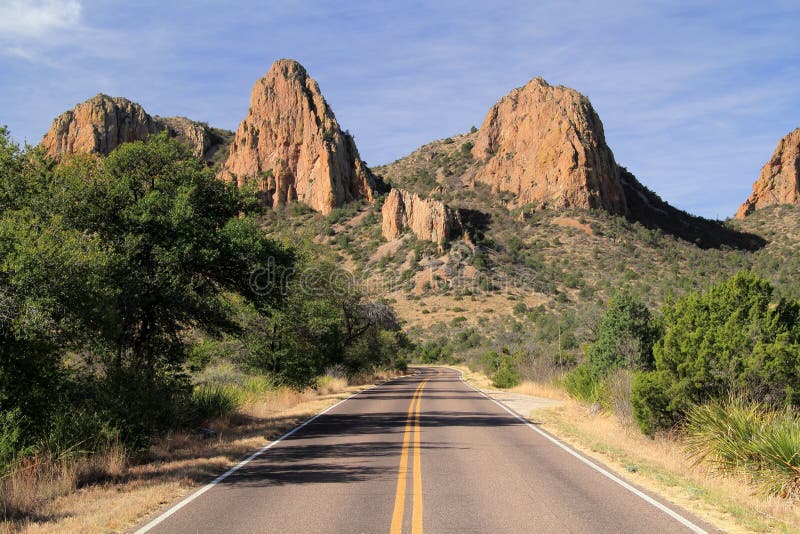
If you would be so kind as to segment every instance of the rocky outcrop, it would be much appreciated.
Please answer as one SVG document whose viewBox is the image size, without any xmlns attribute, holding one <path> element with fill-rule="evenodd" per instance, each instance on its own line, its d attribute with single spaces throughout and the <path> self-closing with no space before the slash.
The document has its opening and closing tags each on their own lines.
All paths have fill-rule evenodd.
<svg viewBox="0 0 800 534">
<path fill-rule="evenodd" d="M 771 158 L 762 168 L 758 179 L 753 185 L 753 191 L 749 198 L 741 205 L 736 214 L 736 218 L 743 218 L 754 211 L 764 207 L 779 204 L 795 204 L 800 203 L 800 127 L 781 139 Z"/>
<path fill-rule="evenodd" d="M 178 141 L 191 148 L 195 156 L 202 158 L 207 154 L 211 147 L 213 142 L 211 133 L 208 127 L 200 123 L 196 122 L 184 117 L 156 117 L 157 123 L 168 130 L 171 136 L 175 137 Z"/>
<path fill-rule="evenodd" d="M 518 206 L 531 205 L 535 207 L 562 208 L 567 207 L 600 208 L 619 214 L 627 213 L 626 202 L 613 154 L 606 144 L 602 123 L 587 98 L 576 91 L 565 87 L 552 87 L 539 77 L 522 87 L 513 90 L 490 109 L 479 131 L 472 152 L 474 158 L 486 161 L 476 172 L 475 179 L 491 186 L 496 190 L 515 194 L 514 204 Z"/>
<path fill-rule="evenodd" d="M 57 158 L 64 154 L 87 153 L 98 153 L 106 155 L 122 143 L 145 139 L 150 135 L 163 129 L 141 106 L 124 98 L 112 97 L 103 94 L 99 94 L 94 97 L 61 114 L 54 120 L 50 129 L 41 141 L 50 156 Z"/>
<path fill-rule="evenodd" d="M 66 154 L 87 153 L 96 153 L 107 155 L 122 143 L 142 140 L 146 140 L 150 135 L 165 130 L 189 147 L 197 157 L 208 159 L 224 142 L 224 131 L 217 131 L 202 123 L 195 122 L 183 117 L 172 117 L 166 118 L 150 116 L 139 104 L 124 98 L 99 94 L 92 98 L 59 115 L 54 121 L 41 143 L 51 157 L 59 158 Z"/>
<path fill-rule="evenodd" d="M 268 73 L 256 83 L 252 91 L 248 114 L 241 123 L 230 147 L 228 156 L 219 173 L 220 178 L 238 183 L 255 179 L 268 205 L 278 206 L 297 199 L 324 214 L 346 202 L 357 199 L 372 199 L 375 183 L 372 174 L 360 158 L 353 139 L 348 133 L 342 131 L 333 113 L 321 93 L 318 85 L 298 62 L 284 59 L 274 63 Z"/>
<path fill-rule="evenodd" d="M 399 238 L 406 228 L 410 229 L 417 238 L 438 243 L 459 237 L 463 234 L 463 227 L 458 214 L 442 202 L 431 198 L 424 199 L 415 193 L 397 189 L 392 189 L 384 202 L 382 209 L 382 234 L 389 241 Z"/>
</svg>

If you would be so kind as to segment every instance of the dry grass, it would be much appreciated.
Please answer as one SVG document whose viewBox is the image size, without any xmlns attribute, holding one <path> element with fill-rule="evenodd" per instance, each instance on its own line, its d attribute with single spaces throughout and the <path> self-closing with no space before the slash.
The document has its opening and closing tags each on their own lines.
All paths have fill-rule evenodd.
<svg viewBox="0 0 800 534">
<path fill-rule="evenodd" d="M 122 448 L 112 448 L 106 453 L 71 463 L 40 460 L 38 468 L 18 472 L 4 481 L 0 495 L 0 505 L 8 503 L 30 512 L 25 518 L 0 523 L 0 532 L 51 532 L 70 533 L 127 531 L 207 482 L 251 452 L 263 446 L 310 416 L 361 389 L 363 385 L 389 378 L 391 372 L 359 377 L 354 381 L 359 385 L 349 384 L 344 378 L 326 377 L 317 388 L 299 392 L 286 388 L 280 388 L 247 400 L 238 413 L 207 423 L 217 434 L 210 439 L 190 432 L 171 432 L 156 442 L 142 461 L 131 466 Z"/>
<path fill-rule="evenodd" d="M 542 422 L 543 428 L 590 456 L 599 460 L 614 471 L 642 487 L 662 495 L 710 522 L 729 532 L 743 532 L 800 531 L 800 510 L 789 501 L 763 497 L 753 493 L 753 489 L 741 481 L 711 476 L 707 470 L 696 466 L 686 458 L 682 443 L 674 437 L 664 436 L 653 439 L 645 437 L 632 425 L 623 423 L 614 415 L 602 412 L 594 414 L 584 406 L 574 401 L 567 401 L 557 406 L 536 412 L 536 419 Z"/>
<path fill-rule="evenodd" d="M 536 397 L 540 397 L 561 400 L 569 400 L 570 398 L 568 394 L 561 388 L 552 384 L 546 384 L 530 381 L 524 381 L 513 388 L 509 389 L 508 391 Z"/>
<path fill-rule="evenodd" d="M 514 306 L 521 301 L 531 308 L 547 303 L 547 298 L 537 293 L 523 294 L 497 293 L 482 293 L 475 297 L 459 298 L 454 295 L 447 295 L 427 294 L 419 300 L 410 300 L 404 291 L 396 291 L 388 295 L 394 300 L 393 307 L 398 316 L 407 328 L 417 327 L 426 328 L 435 323 L 448 323 L 457 317 L 465 317 L 464 325 L 474 326 L 478 325 L 479 319 L 493 317 L 501 315 L 512 315 Z M 430 313 L 422 313 L 425 309 Z"/>
<path fill-rule="evenodd" d="M 103 450 L 90 456 L 64 457 L 56 458 L 44 453 L 38 454 L 26 459 L 13 471 L 0 481 L 0 507 L 5 517 L 30 519 L 38 517 L 49 502 L 89 485 L 122 479 L 128 467 L 128 453 L 121 445 L 114 443 Z"/>
<path fill-rule="evenodd" d="M 570 217 L 561 216 L 559 217 L 555 217 L 552 221 L 552 223 L 563 227 L 569 228 L 573 228 L 581 231 L 590 236 L 594 234 L 589 224 L 585 223 L 581 223 L 578 219 Z"/>
</svg>

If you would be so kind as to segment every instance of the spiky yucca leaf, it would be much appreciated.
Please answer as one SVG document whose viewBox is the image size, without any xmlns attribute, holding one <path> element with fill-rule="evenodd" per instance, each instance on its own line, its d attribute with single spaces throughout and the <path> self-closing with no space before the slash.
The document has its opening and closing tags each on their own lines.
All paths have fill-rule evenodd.
<svg viewBox="0 0 800 534">
<path fill-rule="evenodd" d="M 760 403 L 732 399 L 726 402 L 714 402 L 693 408 L 688 415 L 685 431 L 685 449 L 696 464 L 707 464 L 716 474 L 740 477 L 758 486 L 767 494 L 785 497 L 800 497 L 800 415 L 792 409 L 774 410 Z"/>
</svg>

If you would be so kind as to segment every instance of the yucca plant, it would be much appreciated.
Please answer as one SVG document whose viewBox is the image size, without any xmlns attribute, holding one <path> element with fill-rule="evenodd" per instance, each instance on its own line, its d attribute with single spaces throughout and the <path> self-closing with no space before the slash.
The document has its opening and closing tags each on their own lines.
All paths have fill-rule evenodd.
<svg viewBox="0 0 800 534">
<path fill-rule="evenodd" d="M 769 494 L 796 498 L 800 497 L 800 418 L 795 410 L 787 410 L 774 415 L 764 429 L 763 433 L 755 442 L 761 456 L 761 460 L 765 468 L 762 473 L 763 485 Z"/>
<path fill-rule="evenodd" d="M 197 412 L 197 416 L 200 422 L 205 421 L 230 414 L 236 411 L 241 405 L 241 392 L 231 386 L 211 385 L 202 385 L 197 387 L 193 390 L 192 397 L 193 403 Z"/>
<path fill-rule="evenodd" d="M 722 475 L 740 477 L 758 486 L 767 494 L 795 498 L 800 496 L 800 415 L 793 409 L 776 410 L 760 403 L 732 399 L 726 402 L 716 401 L 695 407 L 689 412 L 685 429 L 685 449 L 696 464 L 706 464 L 715 472 Z"/>
</svg>

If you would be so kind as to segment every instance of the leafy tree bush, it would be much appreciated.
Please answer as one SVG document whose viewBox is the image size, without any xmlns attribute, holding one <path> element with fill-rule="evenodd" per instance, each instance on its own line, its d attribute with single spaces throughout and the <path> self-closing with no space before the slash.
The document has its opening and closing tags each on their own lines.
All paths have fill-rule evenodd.
<svg viewBox="0 0 800 534">
<path fill-rule="evenodd" d="M 511 388 L 519 384 L 520 380 L 520 375 L 517 364 L 512 358 L 507 356 L 501 360 L 497 370 L 492 376 L 492 383 L 494 387 L 503 388 Z"/>
<path fill-rule="evenodd" d="M 658 373 L 652 372 L 642 372 L 635 375 L 631 387 L 631 401 L 634 418 L 644 434 L 653 435 L 657 430 L 669 428 L 675 421 L 670 405 L 670 401 L 665 384 L 661 381 Z"/>
<path fill-rule="evenodd" d="M 419 354 L 419 361 L 426 364 L 435 363 L 448 363 L 452 355 L 452 347 L 445 342 L 427 341 L 420 347 Z"/>
<path fill-rule="evenodd" d="M 564 375 L 563 382 L 565 388 L 572 397 L 581 401 L 588 402 L 596 402 L 599 398 L 599 394 L 600 382 L 597 376 L 591 372 L 591 368 L 587 365 L 580 365 Z"/>
<path fill-rule="evenodd" d="M 323 250 L 309 243 L 299 245 L 296 274 L 288 280 L 286 303 L 268 315 L 252 314 L 246 329 L 247 350 L 243 362 L 258 371 L 272 373 L 281 383 L 300 388 L 310 385 L 331 366 L 343 366 L 348 374 L 353 375 L 370 368 L 383 365 L 392 366 L 395 359 L 404 359 L 407 342 L 397 332 L 397 321 L 391 308 L 381 303 L 368 301 L 349 273 L 339 269 L 333 259 L 326 256 Z"/>
<path fill-rule="evenodd" d="M 248 287 L 253 268 L 270 262 L 289 266 L 293 255 L 265 237 L 253 220 L 239 215 L 252 203 L 239 192 L 216 180 L 211 170 L 164 134 L 154 136 L 146 143 L 125 143 L 105 159 L 95 156 L 75 156 L 56 166 L 39 149 L 22 152 L 0 134 L 0 383 L 0 411 L 19 413 L 26 445 L 45 438 L 59 444 L 70 438 L 57 423 L 59 413 L 101 414 L 128 444 L 141 447 L 153 433 L 181 422 L 192 412 L 189 382 L 183 368 L 186 354 L 183 333 L 190 327 L 216 332 L 236 329 L 221 296 L 230 290 L 242 294 L 265 312 L 283 300 L 277 286 L 256 293 Z M 72 363 L 68 368 L 62 363 L 68 352 Z"/>
<path fill-rule="evenodd" d="M 706 291 L 692 293 L 664 308 L 664 337 L 654 346 L 655 370 L 644 373 L 634 381 L 632 395 L 635 418 L 644 432 L 649 433 L 679 422 L 690 407 L 710 400 L 723 398 L 734 390 L 752 399 L 773 404 L 798 404 L 800 397 L 800 304 L 782 299 L 773 303 L 773 285 L 751 272 L 741 272 L 726 281 L 711 287 Z"/>
<path fill-rule="evenodd" d="M 607 378 L 615 369 L 638 370 L 653 369 L 653 346 L 660 334 L 660 325 L 645 304 L 632 294 L 623 292 L 615 295 L 610 301 L 606 312 L 597 328 L 596 340 L 586 350 L 586 362 L 578 366 L 565 376 L 564 383 L 566 389 L 575 398 L 589 402 L 598 402 L 609 407 L 620 402 L 610 398 L 613 389 L 607 383 Z"/>
<path fill-rule="evenodd" d="M 518 362 L 519 358 L 517 354 L 512 354 L 508 347 L 503 347 L 499 353 L 493 350 L 484 353 L 480 361 L 487 373 L 492 378 L 492 382 L 495 387 L 504 388 L 510 388 L 518 385 L 521 379 Z"/>
<path fill-rule="evenodd" d="M 602 376 L 612 369 L 620 367 L 645 370 L 652 369 L 654 364 L 653 355 L 653 346 L 660 336 L 659 325 L 645 304 L 631 293 L 619 293 L 611 299 L 606 313 L 598 328 L 596 341 L 592 344 L 587 354 L 587 360 L 593 375 Z"/>
</svg>

